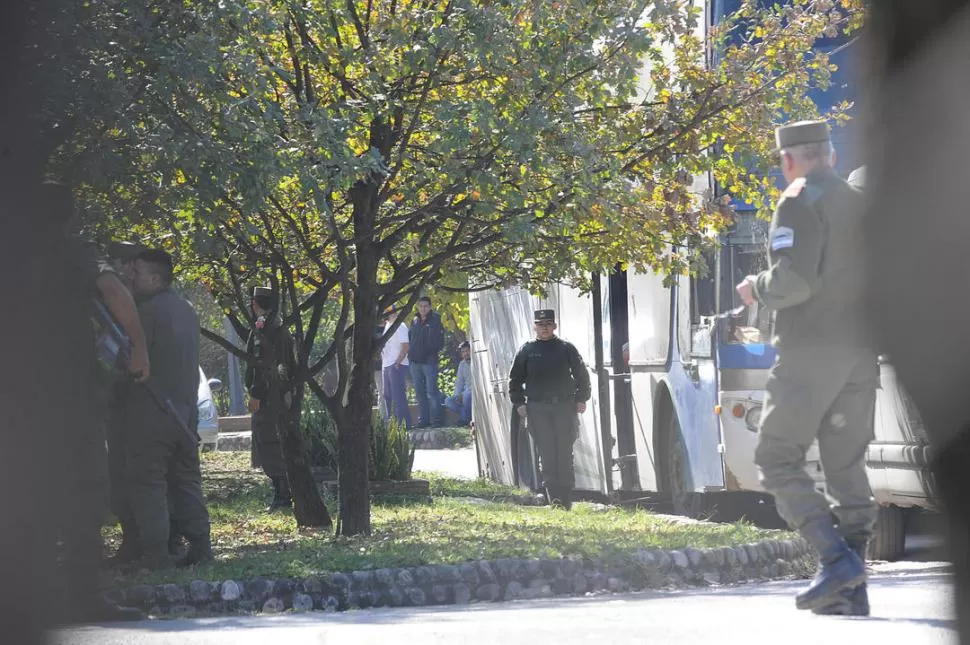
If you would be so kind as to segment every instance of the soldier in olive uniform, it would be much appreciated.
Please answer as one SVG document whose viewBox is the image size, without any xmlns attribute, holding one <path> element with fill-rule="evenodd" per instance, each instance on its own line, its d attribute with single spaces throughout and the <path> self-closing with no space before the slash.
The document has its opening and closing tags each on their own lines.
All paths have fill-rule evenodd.
<svg viewBox="0 0 970 645">
<path fill-rule="evenodd" d="M 271 288 L 255 287 L 251 305 L 255 320 L 255 324 L 247 344 L 247 350 L 256 360 L 248 365 L 246 375 L 246 386 L 250 396 L 249 408 L 252 415 L 252 440 L 251 444 L 253 467 L 261 467 L 273 483 L 274 495 L 267 512 L 292 508 L 292 501 L 279 434 L 279 419 L 289 405 L 290 399 L 287 384 L 296 369 L 292 336 L 283 328 L 281 316 L 278 311 L 278 298 Z M 271 378 L 276 378 L 280 380 L 279 399 L 270 406 Z"/>
<path fill-rule="evenodd" d="M 873 437 L 874 411 L 879 368 L 863 326 L 863 292 L 861 223 L 862 195 L 833 171 L 834 154 L 825 122 L 798 122 L 777 129 L 776 135 L 784 175 L 789 184 L 775 210 L 769 234 L 770 268 L 739 283 L 737 290 L 746 304 L 760 303 L 776 312 L 775 344 L 779 355 L 769 378 L 755 458 L 764 487 L 774 495 L 779 513 L 811 543 L 820 556 L 820 571 L 811 585 L 796 597 L 796 607 L 824 613 L 868 614 L 864 559 L 877 511 L 864 467 L 867 448 Z M 805 454 L 816 440 L 833 506 L 816 488 L 805 468 Z"/>
<path fill-rule="evenodd" d="M 556 324 L 554 310 L 540 310 L 535 312 L 536 339 L 525 344 L 516 354 L 509 376 L 510 398 L 520 417 L 529 419 L 529 429 L 537 445 L 549 503 L 569 510 L 575 481 L 573 459 L 573 445 L 578 436 L 578 414 L 584 413 L 591 394 L 590 380 L 586 367 L 575 346 L 555 336 Z"/>
<path fill-rule="evenodd" d="M 212 560 L 209 517 L 202 489 L 198 442 L 189 437 L 170 411 L 164 410 L 145 388 L 131 388 L 125 398 L 126 431 L 124 453 L 129 502 L 137 527 L 142 566 L 159 569 L 173 564 L 169 551 L 170 523 L 169 497 L 177 525 L 189 542 L 188 554 L 179 564 L 203 563 Z M 172 289 L 173 265 L 171 257 L 162 250 L 147 250 L 136 257 L 132 274 L 132 287 L 139 305 L 139 314 L 146 336 L 152 368 L 153 387 L 162 400 L 170 400 L 175 411 L 191 430 L 198 425 L 197 395 L 199 383 L 199 320 L 194 308 Z"/>
</svg>

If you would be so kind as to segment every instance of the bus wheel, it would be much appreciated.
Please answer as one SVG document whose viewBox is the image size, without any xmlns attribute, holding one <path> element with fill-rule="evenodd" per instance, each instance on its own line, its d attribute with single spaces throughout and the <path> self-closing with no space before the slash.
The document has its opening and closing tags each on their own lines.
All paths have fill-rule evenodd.
<svg viewBox="0 0 970 645">
<path fill-rule="evenodd" d="M 703 495 L 694 491 L 687 452 L 678 420 L 675 413 L 671 412 L 666 442 L 667 448 L 667 480 L 666 485 L 667 491 L 670 495 L 675 514 L 695 518 L 701 515 L 703 508 Z"/>
<path fill-rule="evenodd" d="M 876 524 L 873 529 L 873 534 L 868 551 L 868 557 L 873 560 L 894 561 L 902 557 L 905 552 L 905 514 L 903 509 L 897 506 L 879 506 Z"/>
</svg>

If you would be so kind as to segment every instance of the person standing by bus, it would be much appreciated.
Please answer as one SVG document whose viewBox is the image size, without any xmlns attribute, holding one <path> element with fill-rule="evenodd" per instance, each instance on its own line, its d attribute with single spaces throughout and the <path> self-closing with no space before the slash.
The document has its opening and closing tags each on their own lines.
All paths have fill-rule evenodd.
<svg viewBox="0 0 970 645">
<path fill-rule="evenodd" d="M 541 464 L 542 475 L 550 504 L 569 510 L 575 481 L 573 458 L 573 446 L 578 436 L 578 414 L 584 413 L 591 394 L 590 378 L 587 369 L 575 346 L 555 336 L 556 324 L 554 311 L 546 309 L 535 311 L 535 325 L 536 339 L 525 343 L 516 355 L 509 376 L 509 390 L 512 403 L 520 417 L 529 419 L 529 429 L 537 445 Z"/>
<path fill-rule="evenodd" d="M 775 211 L 769 234 L 770 268 L 743 280 L 736 288 L 746 306 L 756 302 L 777 312 L 774 343 L 779 354 L 768 381 L 755 458 L 764 488 L 774 495 L 779 514 L 813 546 L 820 558 L 820 571 L 809 587 L 796 596 L 796 607 L 824 613 L 869 614 L 864 559 L 877 512 L 865 470 L 865 455 L 874 430 L 874 414 L 879 366 L 864 327 L 864 279 L 861 230 L 863 212 L 862 195 L 836 174 L 833 165 L 835 156 L 826 122 L 809 120 L 780 127 L 775 133 L 784 177 L 789 182 Z M 817 490 L 805 467 L 806 453 L 816 440 L 833 505 Z"/>
</svg>

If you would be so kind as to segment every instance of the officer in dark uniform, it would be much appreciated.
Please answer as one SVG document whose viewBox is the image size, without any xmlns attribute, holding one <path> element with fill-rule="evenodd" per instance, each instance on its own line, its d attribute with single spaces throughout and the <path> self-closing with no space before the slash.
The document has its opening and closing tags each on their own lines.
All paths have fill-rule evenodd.
<svg viewBox="0 0 970 645">
<path fill-rule="evenodd" d="M 556 324 L 554 310 L 540 310 L 535 312 L 536 340 L 527 342 L 516 354 L 509 376 L 509 390 L 511 400 L 521 418 L 528 418 L 530 431 L 537 445 L 548 498 L 551 504 L 570 510 L 574 484 L 573 445 L 578 436 L 578 414 L 583 414 L 591 394 L 590 380 L 586 367 L 575 346 L 555 336 Z"/>
<path fill-rule="evenodd" d="M 170 400 L 173 410 L 165 410 L 145 388 L 132 388 L 125 398 L 126 432 L 124 454 L 130 506 L 137 526 L 142 566 L 153 569 L 174 565 L 169 552 L 170 522 L 169 497 L 179 530 L 190 540 L 188 552 L 181 564 L 198 564 L 212 560 L 209 517 L 202 489 L 198 442 L 189 437 L 174 415 L 179 416 L 190 430 L 198 426 L 197 396 L 199 381 L 199 319 L 193 307 L 172 289 L 173 265 L 171 257 L 162 250 L 147 250 L 135 258 L 132 283 L 148 345 L 153 372 L 153 388 L 162 402 Z"/>
<path fill-rule="evenodd" d="M 255 287 L 251 304 L 255 323 L 247 344 L 247 352 L 256 359 L 248 364 L 245 381 L 250 397 L 249 409 L 252 415 L 252 438 L 251 447 L 253 468 L 261 467 L 273 483 L 274 495 L 267 511 L 271 512 L 293 507 L 279 433 L 279 421 L 285 410 L 289 408 L 291 396 L 287 385 L 296 368 L 292 336 L 284 329 L 278 309 L 278 297 L 270 287 Z M 269 401 L 272 377 L 280 380 L 279 401 Z"/>
<path fill-rule="evenodd" d="M 764 487 L 774 495 L 780 515 L 814 546 L 820 557 L 820 571 L 810 586 L 796 597 L 796 607 L 824 613 L 868 614 L 864 558 L 877 512 L 865 470 L 865 455 L 873 433 L 878 364 L 863 325 L 862 195 L 835 173 L 828 125 L 812 121 L 781 126 L 776 133 L 783 173 L 789 184 L 776 208 L 769 234 L 770 268 L 756 276 L 748 276 L 737 288 L 745 304 L 759 303 L 777 312 L 774 343 L 780 354 L 769 378 L 755 457 Z M 828 491 L 836 503 L 832 507 L 805 469 L 805 454 L 817 439 Z"/>
</svg>

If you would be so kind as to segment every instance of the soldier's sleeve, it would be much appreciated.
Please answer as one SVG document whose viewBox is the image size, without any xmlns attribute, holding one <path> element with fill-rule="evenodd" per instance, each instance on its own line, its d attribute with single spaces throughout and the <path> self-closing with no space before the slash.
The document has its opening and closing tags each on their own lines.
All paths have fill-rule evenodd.
<svg viewBox="0 0 970 645">
<path fill-rule="evenodd" d="M 577 403 L 589 401 L 591 395 L 591 385 L 588 371 L 583 360 L 575 346 L 571 343 L 567 343 L 567 353 L 570 369 L 576 384 L 575 400 Z"/>
<path fill-rule="evenodd" d="M 528 342 L 516 354 L 509 376 L 509 394 L 513 405 L 517 406 L 525 403 L 525 382 L 527 374 L 527 354 Z"/>
<path fill-rule="evenodd" d="M 822 220 L 811 204 L 810 191 L 817 190 L 811 187 L 802 187 L 792 196 L 786 196 L 780 202 L 775 212 L 769 235 L 770 267 L 757 276 L 754 291 L 758 301 L 771 309 L 778 310 L 795 306 L 809 299 L 816 291 L 820 283 L 820 266 L 825 240 L 825 230 Z"/>
</svg>

